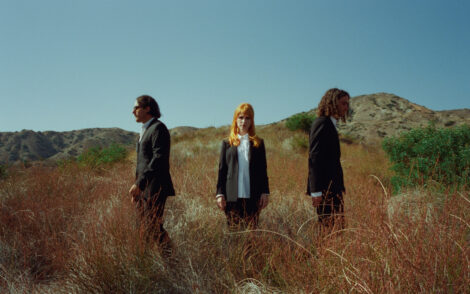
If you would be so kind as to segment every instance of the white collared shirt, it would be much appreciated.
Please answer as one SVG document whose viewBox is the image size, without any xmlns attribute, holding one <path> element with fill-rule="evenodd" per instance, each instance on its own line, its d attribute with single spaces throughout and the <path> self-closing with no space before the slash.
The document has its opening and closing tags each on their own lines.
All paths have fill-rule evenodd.
<svg viewBox="0 0 470 294">
<path fill-rule="evenodd" d="M 332 122 L 336 129 L 337 125 L 337 119 L 332 116 L 330 116 L 330 118 Z"/>
<path fill-rule="evenodd" d="M 239 146 L 237 147 L 238 159 L 238 198 L 250 198 L 250 186 L 249 163 L 249 155 L 250 145 L 248 133 L 243 136 L 238 135 L 240 142 Z"/>
<path fill-rule="evenodd" d="M 147 121 L 147 122 L 143 124 L 141 130 L 139 138 L 139 142 L 140 142 L 143 136 L 143 135 L 150 124 L 154 119 L 153 116 L 152 118 Z"/>
</svg>

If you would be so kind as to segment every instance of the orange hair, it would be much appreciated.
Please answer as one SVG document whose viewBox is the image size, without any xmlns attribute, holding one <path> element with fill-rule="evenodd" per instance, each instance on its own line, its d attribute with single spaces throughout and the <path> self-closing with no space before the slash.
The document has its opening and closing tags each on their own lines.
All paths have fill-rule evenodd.
<svg viewBox="0 0 470 294">
<path fill-rule="evenodd" d="M 258 147 L 260 143 L 260 138 L 256 135 L 255 130 L 254 115 L 254 111 L 252 106 L 248 103 L 241 103 L 235 110 L 231 127 L 230 131 L 229 142 L 230 146 L 237 146 L 241 143 L 238 137 L 239 131 L 237 124 L 238 115 L 243 114 L 249 116 L 251 119 L 251 125 L 248 131 L 249 140 L 253 142 L 253 147 Z"/>
</svg>

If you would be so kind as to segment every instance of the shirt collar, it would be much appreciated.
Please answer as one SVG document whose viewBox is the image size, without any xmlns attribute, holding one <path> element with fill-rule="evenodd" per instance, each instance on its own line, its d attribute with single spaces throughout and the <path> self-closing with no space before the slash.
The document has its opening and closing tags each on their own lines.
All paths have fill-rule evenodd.
<svg viewBox="0 0 470 294">
<path fill-rule="evenodd" d="M 334 126 L 337 127 L 337 119 L 332 116 L 330 116 L 330 118 Z"/>
<path fill-rule="evenodd" d="M 146 129 L 154 119 L 153 116 L 152 118 L 142 125 L 142 129 Z"/>
<path fill-rule="evenodd" d="M 239 134 L 238 133 L 238 138 L 241 140 L 248 140 L 249 138 L 249 134 L 248 133 L 244 135 L 243 136 Z"/>
</svg>

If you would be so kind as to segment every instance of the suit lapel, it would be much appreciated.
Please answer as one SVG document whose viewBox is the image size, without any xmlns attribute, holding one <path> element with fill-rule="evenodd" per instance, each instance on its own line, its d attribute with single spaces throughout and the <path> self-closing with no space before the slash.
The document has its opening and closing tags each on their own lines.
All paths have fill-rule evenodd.
<svg viewBox="0 0 470 294">
<path fill-rule="evenodd" d="M 250 140 L 249 142 L 249 146 L 248 159 L 249 165 L 251 168 L 252 164 L 252 162 L 251 158 L 252 160 L 253 146 L 253 141 Z"/>
<path fill-rule="evenodd" d="M 154 118 L 153 119 L 145 130 L 143 134 L 142 133 L 142 138 L 139 143 L 139 144 L 144 141 L 144 137 L 145 139 L 147 135 L 148 137 L 148 131 L 152 125 L 153 125 L 158 122 L 158 119 Z"/>
<path fill-rule="evenodd" d="M 159 119 L 154 118 L 153 119 L 147 127 L 142 135 L 141 139 L 137 141 L 136 147 L 137 157 L 139 154 L 143 143 L 147 138 L 149 133 L 148 131 L 151 126 L 160 121 L 157 120 Z"/>
<path fill-rule="evenodd" d="M 330 129 L 333 133 L 336 133 L 336 136 L 338 134 L 335 126 L 332 121 L 330 117 L 327 117 L 326 119 Z"/>
<path fill-rule="evenodd" d="M 331 139 L 334 144 L 334 151 L 336 154 L 340 154 L 340 150 L 339 135 L 337 130 L 335 126 L 331 120 L 331 118 L 328 118 L 331 131 Z M 330 151 L 333 152 L 333 150 Z"/>
<path fill-rule="evenodd" d="M 233 151 L 234 161 L 234 172 L 238 174 L 238 148 L 237 146 L 233 146 L 231 147 Z"/>
</svg>

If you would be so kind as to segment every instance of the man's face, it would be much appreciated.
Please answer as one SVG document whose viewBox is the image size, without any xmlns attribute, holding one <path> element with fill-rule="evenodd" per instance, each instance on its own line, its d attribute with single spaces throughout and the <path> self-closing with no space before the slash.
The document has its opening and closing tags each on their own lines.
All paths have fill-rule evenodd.
<svg viewBox="0 0 470 294">
<path fill-rule="evenodd" d="M 139 106 L 138 102 L 136 101 L 134 105 L 132 113 L 135 116 L 136 122 L 145 122 L 147 121 L 149 116 L 150 116 L 148 113 L 150 109 L 151 108 L 147 107 L 143 108 L 144 107 Z"/>
<path fill-rule="evenodd" d="M 344 117 L 347 115 L 349 108 L 349 96 L 342 96 L 338 101 L 337 108 L 338 106 L 338 113 L 339 117 Z"/>
</svg>

